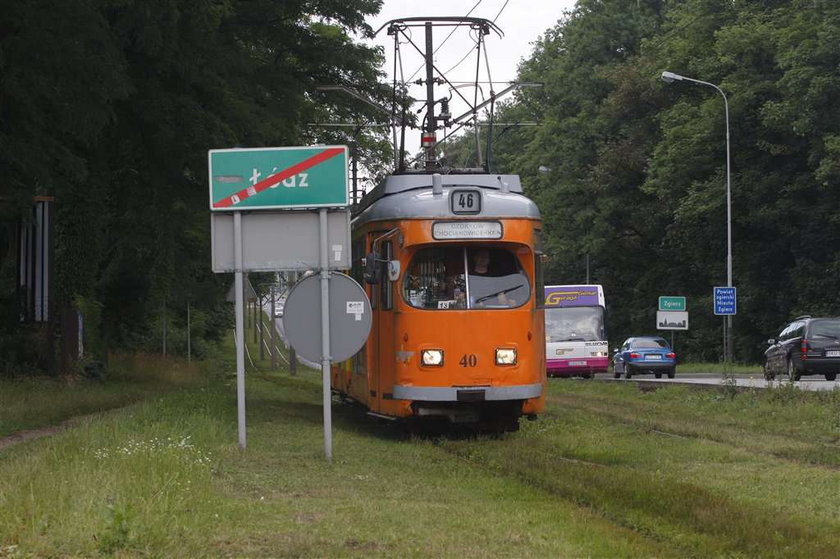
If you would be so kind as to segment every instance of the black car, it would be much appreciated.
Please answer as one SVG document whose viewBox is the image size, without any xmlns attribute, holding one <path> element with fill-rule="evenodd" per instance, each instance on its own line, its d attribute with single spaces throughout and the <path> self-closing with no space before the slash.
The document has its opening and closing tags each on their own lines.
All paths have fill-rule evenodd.
<svg viewBox="0 0 840 559">
<path fill-rule="evenodd" d="M 787 374 L 791 380 L 799 380 L 802 375 L 824 374 L 827 381 L 834 381 L 840 371 L 840 318 L 820 318 L 804 316 L 795 319 L 784 327 L 778 336 L 768 340 L 769 347 L 765 352 L 764 376 L 768 380 L 774 379 L 776 375 Z"/>
</svg>

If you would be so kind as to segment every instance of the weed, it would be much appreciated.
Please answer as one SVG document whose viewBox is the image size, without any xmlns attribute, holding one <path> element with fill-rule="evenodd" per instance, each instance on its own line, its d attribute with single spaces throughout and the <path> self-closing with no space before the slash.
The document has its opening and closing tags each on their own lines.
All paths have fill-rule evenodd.
<svg viewBox="0 0 840 559">
<path fill-rule="evenodd" d="M 106 504 L 105 513 L 105 524 L 102 530 L 96 538 L 98 542 L 100 551 L 109 554 L 128 546 L 130 538 L 130 519 L 131 515 L 128 507 L 110 502 Z"/>
</svg>

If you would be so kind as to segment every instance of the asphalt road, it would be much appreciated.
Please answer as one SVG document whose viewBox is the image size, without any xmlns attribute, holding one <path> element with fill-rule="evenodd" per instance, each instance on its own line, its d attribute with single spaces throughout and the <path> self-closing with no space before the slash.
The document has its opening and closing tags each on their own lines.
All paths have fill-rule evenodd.
<svg viewBox="0 0 840 559">
<path fill-rule="evenodd" d="M 676 377 L 672 379 L 663 378 L 657 379 L 652 375 L 634 376 L 631 380 L 622 379 L 614 379 L 611 373 L 596 375 L 594 379 L 613 382 L 658 383 L 677 385 L 695 385 L 718 386 L 723 384 L 723 376 L 722 372 L 680 374 L 678 368 Z M 789 380 L 785 377 L 778 377 L 773 381 L 766 381 L 761 374 L 752 376 L 746 375 L 736 375 L 734 379 L 737 387 L 754 388 L 764 388 L 789 384 Z M 826 381 L 823 375 L 803 376 L 802 380 L 792 383 L 797 387 L 803 390 L 814 391 L 829 391 L 836 388 L 840 390 L 840 380 L 834 381 Z M 321 365 L 298 356 L 297 361 L 315 370 L 320 370 Z M 283 320 L 278 317 L 274 321 L 281 339 L 285 340 Z M 559 378 L 552 381 L 554 382 L 564 380 Z"/>
</svg>

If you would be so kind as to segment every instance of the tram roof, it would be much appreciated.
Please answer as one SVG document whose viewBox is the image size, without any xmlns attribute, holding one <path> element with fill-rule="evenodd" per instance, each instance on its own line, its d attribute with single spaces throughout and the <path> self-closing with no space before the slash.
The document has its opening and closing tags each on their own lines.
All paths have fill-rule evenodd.
<svg viewBox="0 0 840 559">
<path fill-rule="evenodd" d="M 461 174 L 441 175 L 443 195 L 434 195 L 433 190 L 433 174 L 428 174 L 390 175 L 373 190 L 365 196 L 363 200 L 353 208 L 353 216 L 358 222 L 378 221 L 390 219 L 419 218 L 451 218 L 449 199 L 449 193 L 453 188 L 470 187 L 482 189 L 483 206 L 480 216 L 468 216 L 473 218 L 488 217 L 514 217 L 540 219 L 540 213 L 535 203 L 523 195 L 519 175 L 478 174 Z"/>
</svg>

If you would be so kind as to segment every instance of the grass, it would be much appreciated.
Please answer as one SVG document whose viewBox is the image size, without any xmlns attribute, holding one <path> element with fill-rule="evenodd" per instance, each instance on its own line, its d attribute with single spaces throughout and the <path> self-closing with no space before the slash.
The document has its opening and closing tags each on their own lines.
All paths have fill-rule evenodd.
<svg viewBox="0 0 840 559">
<path fill-rule="evenodd" d="M 149 354 L 123 355 L 118 354 L 111 357 L 107 374 L 103 381 L 72 377 L 60 378 L 53 377 L 0 379 L 0 437 L 24 430 L 58 424 L 67 419 L 117 408 L 175 389 L 205 383 L 206 379 L 197 364 L 189 365 L 178 359 Z"/>
<path fill-rule="evenodd" d="M 840 393 L 810 394 L 791 387 L 732 394 L 675 387 L 644 393 L 629 384 L 558 379 L 550 381 L 548 411 L 538 422 L 523 422 L 521 432 L 497 437 L 411 438 L 391 424 L 378 423 L 349 406 L 334 405 L 333 463 L 324 461 L 320 372 L 300 367 L 295 378 L 285 368 L 272 372 L 267 359 L 247 368 L 248 449 L 240 452 L 237 443 L 235 375 L 230 345 L 220 375 L 207 374 L 175 391 L 170 388 L 103 416 L 85 418 L 72 430 L 0 451 L 0 556 L 230 556 L 323 557 L 327 556 L 566 557 L 835 557 L 840 546 L 840 475 L 837 458 L 840 439 Z"/>
</svg>

